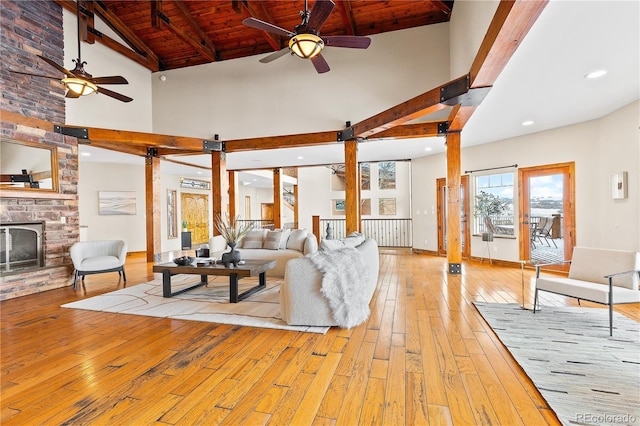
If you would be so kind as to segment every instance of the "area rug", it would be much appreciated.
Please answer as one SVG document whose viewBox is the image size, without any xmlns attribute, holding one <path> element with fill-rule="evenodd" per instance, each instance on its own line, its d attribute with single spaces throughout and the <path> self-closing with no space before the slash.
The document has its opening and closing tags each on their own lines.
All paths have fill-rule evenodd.
<svg viewBox="0 0 640 426">
<path fill-rule="evenodd" d="M 608 309 L 561 307 L 544 307 L 537 313 L 522 309 L 516 304 L 497 304 L 475 302 L 475 306 L 532 381 L 564 425 L 606 424 L 640 425 L 640 324 L 614 311 L 614 323 L 613 337 L 609 337 Z"/>
<path fill-rule="evenodd" d="M 63 308 L 70 308 L 176 319 L 279 329 L 325 334 L 330 327 L 298 326 L 290 326 L 281 319 L 279 297 L 280 281 L 267 279 L 267 289 L 257 293 L 238 303 L 229 303 L 229 290 L 228 277 L 210 277 L 209 284 L 169 298 L 162 297 L 162 278 L 112 292 L 62 305 Z M 176 291 L 199 281 L 200 277 L 191 275 L 177 275 L 172 278 L 172 290 Z M 239 292 L 257 285 L 257 279 L 246 278 L 239 280 Z"/>
</svg>

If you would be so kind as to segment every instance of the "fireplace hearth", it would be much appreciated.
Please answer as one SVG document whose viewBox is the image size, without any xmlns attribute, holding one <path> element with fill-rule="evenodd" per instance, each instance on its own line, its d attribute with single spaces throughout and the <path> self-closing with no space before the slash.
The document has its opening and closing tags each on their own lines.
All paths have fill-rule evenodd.
<svg viewBox="0 0 640 426">
<path fill-rule="evenodd" d="M 0 273 L 18 272 L 27 269 L 42 267 L 44 265 L 43 248 L 44 222 L 13 222 L 9 223 L 0 223 Z"/>
</svg>

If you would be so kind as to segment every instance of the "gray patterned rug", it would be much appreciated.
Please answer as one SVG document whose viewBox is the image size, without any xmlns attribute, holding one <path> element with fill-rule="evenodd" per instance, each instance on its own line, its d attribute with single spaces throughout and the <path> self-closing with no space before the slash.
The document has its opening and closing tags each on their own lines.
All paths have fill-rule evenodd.
<svg viewBox="0 0 640 426">
<path fill-rule="evenodd" d="M 561 307 L 545 307 L 537 313 L 522 309 L 516 304 L 499 304 L 474 302 L 475 306 L 535 385 L 563 424 L 568 425 L 608 424 L 613 425 L 640 425 L 640 324 L 614 311 L 613 337 L 609 337 L 608 309 Z"/>
</svg>

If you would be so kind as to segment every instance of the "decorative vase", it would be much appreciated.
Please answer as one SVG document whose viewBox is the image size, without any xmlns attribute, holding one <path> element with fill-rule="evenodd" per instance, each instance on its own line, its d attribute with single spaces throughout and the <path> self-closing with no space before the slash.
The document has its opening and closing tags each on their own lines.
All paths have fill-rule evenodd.
<svg viewBox="0 0 640 426">
<path fill-rule="evenodd" d="M 241 259 L 240 254 L 241 253 L 234 249 L 237 243 L 233 242 L 234 243 L 226 243 L 231 249 L 231 251 L 222 254 L 222 262 L 227 269 L 232 263 L 234 266 L 238 266 L 238 263 Z"/>
</svg>

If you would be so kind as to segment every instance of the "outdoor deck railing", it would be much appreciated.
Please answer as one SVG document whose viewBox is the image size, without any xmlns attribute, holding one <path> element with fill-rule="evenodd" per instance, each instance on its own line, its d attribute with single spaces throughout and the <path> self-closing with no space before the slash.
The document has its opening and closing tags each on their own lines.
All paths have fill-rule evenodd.
<svg viewBox="0 0 640 426">
<path fill-rule="evenodd" d="M 365 237 L 374 239 L 380 247 L 412 247 L 412 219 L 399 218 L 401 219 L 363 219 L 361 222 L 361 229 Z M 320 219 L 320 226 L 321 234 L 323 239 L 327 239 L 327 227 L 329 224 L 332 239 L 340 239 L 346 236 L 346 219 Z"/>
</svg>

